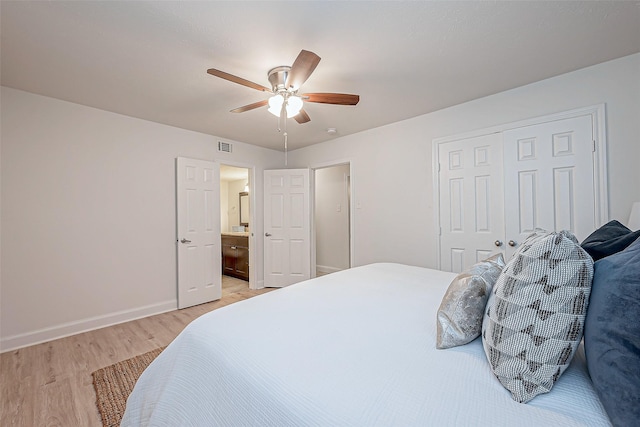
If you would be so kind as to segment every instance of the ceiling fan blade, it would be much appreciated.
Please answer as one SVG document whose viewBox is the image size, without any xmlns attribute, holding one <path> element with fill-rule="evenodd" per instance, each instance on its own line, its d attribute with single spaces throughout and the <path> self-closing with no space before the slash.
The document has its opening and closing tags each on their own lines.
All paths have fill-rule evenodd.
<svg viewBox="0 0 640 427">
<path fill-rule="evenodd" d="M 235 83 L 248 87 L 261 91 L 267 92 L 271 92 L 271 89 L 253 82 L 247 80 L 225 72 L 213 68 L 206 70 L 208 74 L 221 78 Z"/>
<path fill-rule="evenodd" d="M 286 84 L 287 88 L 292 88 L 294 91 L 299 89 L 302 85 L 310 76 L 317 66 L 321 59 L 319 56 L 312 52 L 304 50 L 302 50 L 291 67 Z"/>
<path fill-rule="evenodd" d="M 255 109 L 260 107 L 265 106 L 268 104 L 268 100 L 262 100 L 264 101 L 259 101 L 251 104 L 236 108 L 229 111 L 235 113 L 239 113 Z"/>
<path fill-rule="evenodd" d="M 357 105 L 359 101 L 359 95 L 348 94 L 332 93 L 308 93 L 302 95 L 303 99 L 308 102 L 321 103 L 331 104 L 346 105 Z"/>
<path fill-rule="evenodd" d="M 299 110 L 301 111 L 293 118 L 300 124 L 303 124 L 308 122 L 310 121 L 310 117 L 309 116 L 304 109 Z"/>
</svg>

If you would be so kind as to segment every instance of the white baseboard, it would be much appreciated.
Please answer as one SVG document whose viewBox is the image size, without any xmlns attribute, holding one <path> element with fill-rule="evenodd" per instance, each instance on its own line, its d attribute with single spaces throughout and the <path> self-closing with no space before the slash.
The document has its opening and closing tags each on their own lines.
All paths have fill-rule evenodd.
<svg viewBox="0 0 640 427">
<path fill-rule="evenodd" d="M 137 308 L 129 310 L 125 310 L 109 314 L 66 323 L 29 332 L 1 338 L 0 340 L 0 352 L 5 352 L 81 333 L 97 329 L 170 311 L 177 309 L 177 299 L 160 303 Z"/>
<path fill-rule="evenodd" d="M 337 272 L 342 270 L 342 269 L 334 267 L 318 265 L 316 265 L 316 270 L 326 274 Z"/>
</svg>

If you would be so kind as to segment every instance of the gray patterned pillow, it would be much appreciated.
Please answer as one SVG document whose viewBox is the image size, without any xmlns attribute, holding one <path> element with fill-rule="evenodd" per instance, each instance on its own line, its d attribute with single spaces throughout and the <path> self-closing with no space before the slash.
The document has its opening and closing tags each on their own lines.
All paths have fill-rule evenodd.
<svg viewBox="0 0 640 427">
<path fill-rule="evenodd" d="M 467 270 L 455 277 L 449 286 L 444 296 L 437 313 L 437 341 L 436 346 L 439 350 L 466 344 L 480 336 L 485 308 L 487 302 L 492 289 L 505 265 L 503 255 L 499 253 L 474 265 Z"/>
<path fill-rule="evenodd" d="M 482 329 L 483 345 L 493 373 L 505 388 L 510 391 L 514 400 L 524 403 L 538 395 L 549 391 L 569 364 L 582 337 L 593 275 L 593 260 L 579 245 L 575 237 L 567 231 L 545 233 L 541 230 L 528 237 L 507 264 L 497 282 L 487 304 Z"/>
</svg>

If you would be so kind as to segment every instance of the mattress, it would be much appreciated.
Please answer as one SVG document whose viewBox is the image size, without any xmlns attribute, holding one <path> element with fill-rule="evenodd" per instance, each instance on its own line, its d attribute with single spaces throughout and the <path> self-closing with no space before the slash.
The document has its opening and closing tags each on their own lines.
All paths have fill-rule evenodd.
<svg viewBox="0 0 640 427">
<path fill-rule="evenodd" d="M 604 426 L 611 425 L 588 377 L 583 350 L 579 349 L 571 365 L 549 393 L 537 397 L 527 404 L 516 403 L 492 374 L 479 338 L 464 346 L 443 350 L 436 350 L 436 312 L 442 297 L 455 274 L 423 268 L 391 263 L 378 263 L 347 270 L 300 283 L 215 310 L 193 321 L 142 374 L 128 400 L 121 426 L 459 426 L 482 425 L 503 426 Z"/>
</svg>

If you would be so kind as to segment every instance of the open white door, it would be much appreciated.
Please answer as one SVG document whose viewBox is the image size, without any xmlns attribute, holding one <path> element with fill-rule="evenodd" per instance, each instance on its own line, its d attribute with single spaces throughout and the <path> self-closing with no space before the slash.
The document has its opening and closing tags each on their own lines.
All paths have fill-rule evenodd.
<svg viewBox="0 0 640 427">
<path fill-rule="evenodd" d="M 176 165 L 177 207 L 178 308 L 184 308 L 221 298 L 221 267 L 220 198 L 219 165 L 214 162 L 184 158 L 177 158 Z"/>
<path fill-rule="evenodd" d="M 286 170 L 265 170 L 264 175 L 264 227 L 265 231 L 264 248 L 264 281 L 265 287 L 283 287 L 310 278 L 310 206 L 309 169 L 288 169 Z"/>
</svg>

